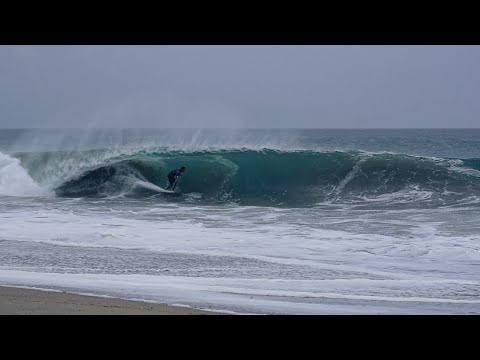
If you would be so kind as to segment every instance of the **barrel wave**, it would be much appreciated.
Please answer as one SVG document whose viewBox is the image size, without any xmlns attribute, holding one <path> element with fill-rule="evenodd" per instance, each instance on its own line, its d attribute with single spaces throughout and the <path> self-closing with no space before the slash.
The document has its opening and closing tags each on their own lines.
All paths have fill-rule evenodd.
<svg viewBox="0 0 480 360">
<path fill-rule="evenodd" d="M 191 152 L 162 150 L 115 153 L 110 150 L 98 150 L 70 153 L 55 152 L 45 153 L 22 153 L 16 155 L 30 174 L 38 183 L 51 186 L 58 197 L 102 197 L 117 196 L 140 197 L 160 196 L 154 192 L 134 186 L 138 180 L 146 181 L 161 187 L 166 187 L 168 171 L 185 165 L 187 170 L 179 183 L 178 190 L 183 195 L 174 201 L 197 201 L 204 204 L 232 202 L 242 205 L 269 206 L 311 206 L 322 203 L 367 203 L 372 204 L 403 203 L 439 206 L 473 201 L 480 197 L 480 159 L 450 159 L 412 156 L 388 153 L 370 153 L 354 151 L 283 151 L 268 149 L 257 150 L 240 149 L 236 150 L 196 151 Z"/>
</svg>

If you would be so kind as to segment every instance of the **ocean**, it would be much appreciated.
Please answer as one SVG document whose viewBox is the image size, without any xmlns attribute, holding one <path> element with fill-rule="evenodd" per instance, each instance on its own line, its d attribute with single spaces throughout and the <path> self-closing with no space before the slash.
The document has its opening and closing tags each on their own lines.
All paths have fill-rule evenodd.
<svg viewBox="0 0 480 360">
<path fill-rule="evenodd" d="M 242 314 L 480 314 L 480 129 L 364 129 L 360 130 L 284 129 L 5 129 L 0 130 L 0 285 L 21 286 L 158 302 Z M 164 194 L 138 185 L 140 181 L 166 188 L 168 171 L 185 166 L 175 194 Z"/>
</svg>

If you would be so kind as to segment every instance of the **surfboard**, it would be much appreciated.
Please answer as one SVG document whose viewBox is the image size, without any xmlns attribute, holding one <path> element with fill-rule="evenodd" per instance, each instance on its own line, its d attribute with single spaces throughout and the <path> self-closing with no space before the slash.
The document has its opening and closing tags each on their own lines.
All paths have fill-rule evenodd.
<svg viewBox="0 0 480 360">
<path fill-rule="evenodd" d="M 160 187 L 151 183 L 139 180 L 139 181 L 136 182 L 135 185 L 141 187 L 158 192 L 171 194 L 176 193 L 175 191 L 167 190 Z"/>
</svg>

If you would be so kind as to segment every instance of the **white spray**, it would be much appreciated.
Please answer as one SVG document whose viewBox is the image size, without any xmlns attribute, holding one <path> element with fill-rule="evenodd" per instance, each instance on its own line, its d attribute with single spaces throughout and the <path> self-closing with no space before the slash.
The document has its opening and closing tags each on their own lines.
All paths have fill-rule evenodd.
<svg viewBox="0 0 480 360">
<path fill-rule="evenodd" d="M 20 164 L 20 160 L 11 157 L 0 152 L 0 195 L 7 196 L 38 196 L 47 195 L 48 191 L 42 188 L 32 179 L 24 168 Z"/>
</svg>

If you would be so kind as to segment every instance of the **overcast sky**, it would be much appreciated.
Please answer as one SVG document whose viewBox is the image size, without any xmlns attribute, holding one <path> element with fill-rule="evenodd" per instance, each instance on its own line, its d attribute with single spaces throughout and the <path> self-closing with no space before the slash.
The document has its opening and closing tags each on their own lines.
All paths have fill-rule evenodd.
<svg viewBox="0 0 480 360">
<path fill-rule="evenodd" d="M 0 46 L 0 127 L 16 128 L 31 127 L 145 127 L 192 128 L 215 127 L 359 128 L 480 127 L 480 46 L 184 46 L 98 46 Z"/>
</svg>

